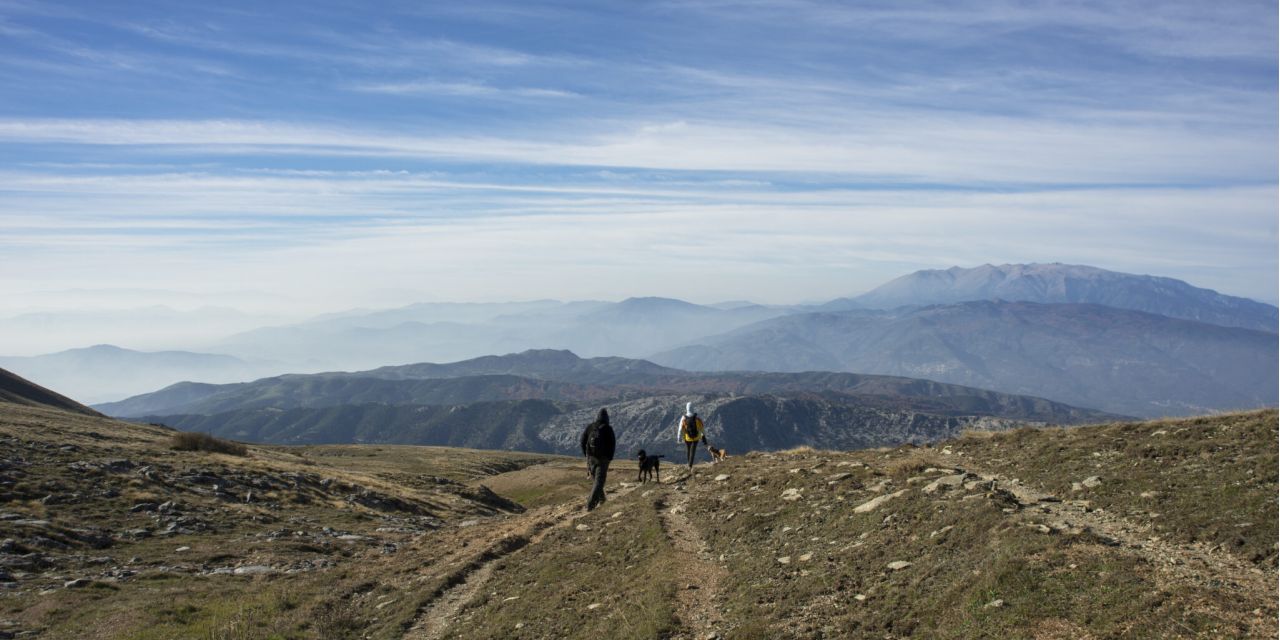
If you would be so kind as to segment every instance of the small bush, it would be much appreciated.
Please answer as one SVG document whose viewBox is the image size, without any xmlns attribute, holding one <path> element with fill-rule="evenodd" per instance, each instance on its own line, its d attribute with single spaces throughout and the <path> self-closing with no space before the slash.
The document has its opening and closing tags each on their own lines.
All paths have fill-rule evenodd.
<svg viewBox="0 0 1280 640">
<path fill-rule="evenodd" d="M 186 451 L 203 451 L 221 453 L 239 456 L 247 455 L 247 448 L 244 444 L 220 439 L 206 433 L 194 432 L 182 432 L 173 436 L 171 448 L 175 450 Z"/>
</svg>

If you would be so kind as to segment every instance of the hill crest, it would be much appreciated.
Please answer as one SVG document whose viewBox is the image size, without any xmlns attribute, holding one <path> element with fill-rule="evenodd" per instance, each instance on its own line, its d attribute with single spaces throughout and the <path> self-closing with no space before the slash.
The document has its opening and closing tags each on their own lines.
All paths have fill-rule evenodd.
<svg viewBox="0 0 1280 640">
<path fill-rule="evenodd" d="M 101 416 L 102 414 L 69 398 L 34 383 L 5 369 L 0 369 L 0 402 L 18 405 L 54 408 L 75 413 L 92 416 Z"/>
</svg>

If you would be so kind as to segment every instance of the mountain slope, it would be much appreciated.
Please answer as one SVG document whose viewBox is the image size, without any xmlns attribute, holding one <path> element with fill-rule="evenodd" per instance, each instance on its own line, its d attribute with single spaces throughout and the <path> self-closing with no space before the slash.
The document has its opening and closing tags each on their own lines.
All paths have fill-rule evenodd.
<svg viewBox="0 0 1280 640">
<path fill-rule="evenodd" d="M 430 405 L 349 403 L 320 407 L 258 407 L 203 414 L 149 415 L 138 419 L 234 439 L 277 444 L 388 443 L 516 450 L 573 455 L 580 453 L 578 439 L 584 426 L 593 420 L 601 405 L 609 409 L 621 450 L 678 453 L 674 429 L 687 402 L 693 402 L 705 422 L 709 441 L 734 451 L 784 449 L 797 446 L 849 449 L 935 441 L 971 428 L 996 429 L 1025 424 L 1100 422 L 1109 416 L 1032 398 L 1005 397 L 996 402 L 977 389 L 974 395 L 939 396 L 933 399 L 869 393 L 707 394 L 649 392 L 643 395 L 588 403 L 531 399 L 474 402 L 463 405 Z"/>
<path fill-rule="evenodd" d="M 75 413 L 93 416 L 101 416 L 100 413 L 73 400 L 29 381 L 5 369 L 0 369 L 0 403 L 29 406 L 54 408 Z"/>
<path fill-rule="evenodd" d="M 485 375 L 430 379 L 386 379 L 345 374 L 292 374 L 245 383 L 206 386 L 176 385 L 155 393 L 97 406 L 108 414 L 129 417 L 159 413 L 189 413 L 208 414 L 241 409 L 281 409 L 330 407 L 351 404 L 374 403 L 390 405 L 451 405 L 499 400 L 540 399 L 585 401 L 618 397 L 620 391 L 610 387 L 585 385 L 507 375 Z"/>
<path fill-rule="evenodd" d="M 1276 413 L 1272 411 L 1204 419 L 972 435 L 932 447 L 843 453 L 809 450 L 736 456 L 687 478 L 683 472 L 664 471 L 665 483 L 611 489 L 606 506 L 551 530 L 539 543 L 480 563 L 465 575 L 465 584 L 428 603 L 420 617 L 435 616 L 440 637 L 507 637 L 518 625 L 520 638 L 580 638 L 610 636 L 621 618 L 636 637 L 724 638 L 1146 638 L 1276 638 Z"/>
<path fill-rule="evenodd" d="M 1200 323 L 1095 305 L 1071 304 L 1051 305 L 1017 302 L 972 302 L 890 312 L 855 311 L 835 314 L 798 314 L 761 323 L 697 344 L 652 357 L 658 363 L 690 370 L 803 370 L 820 368 L 915 377 L 1047 398 L 1079 406 L 1090 406 L 1117 413 L 1149 416 L 1180 415 L 1271 406 L 1276 403 L 1277 334 Z"/>
<path fill-rule="evenodd" d="M 533 467 L 542 479 L 566 477 L 580 478 L 576 462 L 531 454 L 408 447 L 248 447 L 244 456 L 174 449 L 174 431 L 52 409 L 0 403 L 0 541 L 0 575 L 5 601 L 0 637 L 100 640 L 127 638 L 290 638 L 401 637 L 399 619 L 416 613 L 418 602 L 447 585 L 450 550 L 470 544 L 460 523 L 497 522 L 525 508 L 485 488 L 495 475 Z M 347 607 L 375 583 L 386 583 L 359 614 Z M 414 578 L 391 585 L 392 575 Z"/>
<path fill-rule="evenodd" d="M 805 448 L 775 453 L 733 451 L 724 463 L 697 465 L 692 475 L 663 464 L 660 482 L 637 485 L 635 461 L 620 458 L 611 465 L 605 507 L 588 512 L 581 507 L 589 487 L 581 458 L 401 446 L 249 447 L 245 456 L 171 450 L 172 431 L 43 408 L 0 404 L 0 444 L 9 454 L 1 470 L 0 569 L 8 607 L 0 630 L 11 636 L 85 639 L 223 637 L 254 638 L 647 638 L 916 637 L 944 638 L 1277 637 L 1277 418 L 1275 410 L 1186 420 L 973 433 L 932 445 L 836 453 Z"/>
<path fill-rule="evenodd" d="M 1243 298 L 1225 295 L 1171 278 L 1120 273 L 1087 266 L 1056 264 L 986 265 L 968 269 L 956 267 L 944 270 L 923 270 L 898 278 L 851 300 L 864 308 L 889 309 L 904 306 L 923 306 L 981 300 L 1000 300 L 1045 303 L 1090 303 L 1227 326 L 1275 332 L 1280 311 L 1274 306 Z"/>
<path fill-rule="evenodd" d="M 282 376 L 233 385 L 180 385 L 99 408 L 112 413 L 237 439 L 281 444 L 379 442 L 508 449 L 574 454 L 581 429 L 602 405 L 611 409 L 623 446 L 657 452 L 674 446 L 670 431 L 687 401 L 697 404 L 714 442 L 738 450 L 783 448 L 801 445 L 852 448 L 935 440 L 974 426 L 999 427 L 1021 422 L 1071 424 L 1102 421 L 1115 416 L 1044 400 L 909 378 L 820 372 L 696 374 L 620 358 L 581 359 L 567 351 L 531 351 L 446 364 L 424 364 L 382 368 L 370 372 Z M 499 371 L 515 371 L 540 377 L 516 376 Z"/>
</svg>

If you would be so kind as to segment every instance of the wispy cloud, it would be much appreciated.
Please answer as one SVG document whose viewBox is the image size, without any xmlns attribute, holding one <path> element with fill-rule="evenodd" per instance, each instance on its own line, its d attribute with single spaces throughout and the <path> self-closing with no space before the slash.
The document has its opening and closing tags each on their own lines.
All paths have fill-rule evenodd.
<svg viewBox="0 0 1280 640">
<path fill-rule="evenodd" d="M 1276 168 L 1271 141 L 1259 139 L 1253 131 L 1197 131 L 1165 126 L 1059 122 L 1045 123 L 996 116 L 923 114 L 899 121 L 902 111 L 869 114 L 846 129 L 794 129 L 750 123 L 601 123 L 586 129 L 599 130 L 612 124 L 613 130 L 592 135 L 544 131 L 542 138 L 450 137 L 254 121 L 94 120 L 0 120 L 0 141 L 19 143 L 109 145 L 139 149 L 169 148 L 185 154 L 257 154 L 332 156 L 409 157 L 540 165 L 634 167 L 678 170 L 815 172 L 844 175 L 889 176 L 902 180 L 945 182 L 1125 183 L 1271 180 Z M 1216 165 L 1206 166 L 1204 157 L 1218 158 Z"/>
<path fill-rule="evenodd" d="M 380 8 L 223 3 L 141 10 L 85 4 L 73 8 L 0 0 L 0 78 L 16 88 L 0 107 L 0 292 L 129 282 L 157 289 L 229 289 L 251 281 L 272 292 L 307 290 L 324 300 L 354 300 L 370 280 L 453 298 L 683 296 L 704 300 L 743 297 L 779 302 L 851 294 L 909 269 L 974 263 L 1058 260 L 1176 276 L 1234 293 L 1273 298 L 1276 285 L 1276 9 L 1272 3 L 963 1 L 842 3 L 811 0 L 706 1 L 559 6 L 498 2 Z"/>
<path fill-rule="evenodd" d="M 555 89 L 532 87 L 496 87 L 485 83 L 431 80 L 410 80 L 408 81 L 361 84 L 352 86 L 351 90 L 360 92 L 396 95 L 441 95 L 445 96 L 527 98 L 570 98 L 582 96 L 573 92 Z"/>
</svg>

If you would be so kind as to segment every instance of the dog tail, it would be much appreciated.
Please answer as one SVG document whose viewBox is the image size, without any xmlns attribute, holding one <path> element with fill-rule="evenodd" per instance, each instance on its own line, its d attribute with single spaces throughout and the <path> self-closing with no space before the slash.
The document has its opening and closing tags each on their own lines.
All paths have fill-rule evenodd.
<svg viewBox="0 0 1280 640">
<path fill-rule="evenodd" d="M 659 454 L 657 455 L 651 456 L 649 457 L 660 458 L 665 457 L 664 454 Z"/>
</svg>

